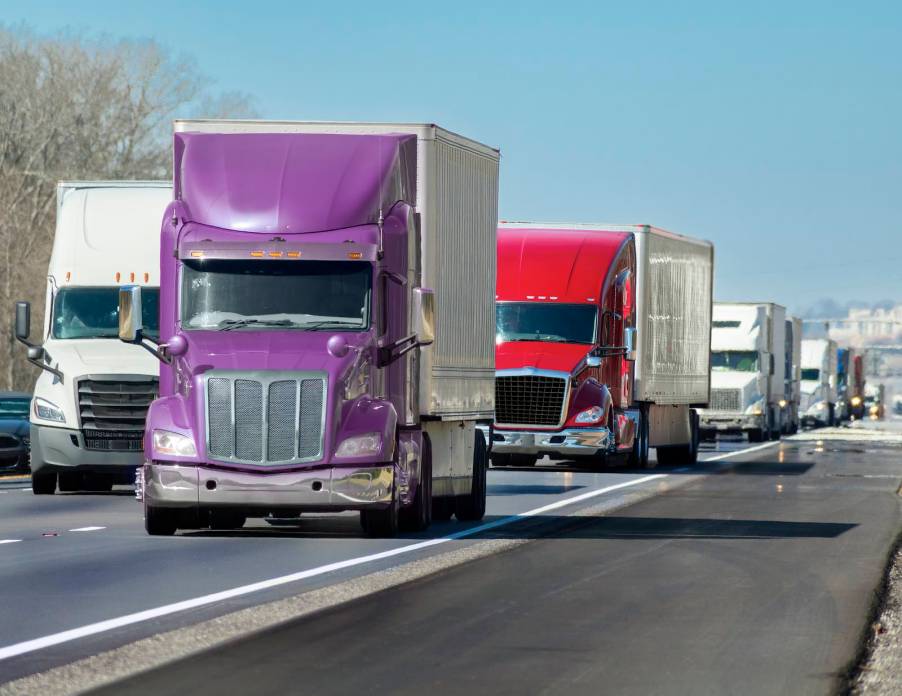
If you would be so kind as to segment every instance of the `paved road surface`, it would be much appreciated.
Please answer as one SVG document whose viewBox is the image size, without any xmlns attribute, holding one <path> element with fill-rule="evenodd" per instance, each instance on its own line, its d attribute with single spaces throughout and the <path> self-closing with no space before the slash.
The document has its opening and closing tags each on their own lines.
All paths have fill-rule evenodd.
<svg viewBox="0 0 902 696">
<path fill-rule="evenodd" d="M 154 634 L 239 609 L 397 565 L 472 542 L 463 538 L 438 548 L 418 549 L 402 555 L 360 564 L 335 572 L 324 572 L 302 580 L 142 621 L 35 650 L 29 642 L 122 616 L 171 604 L 380 552 L 407 547 L 423 539 L 441 537 L 468 528 L 455 522 L 435 524 L 427 533 L 387 541 L 362 538 L 357 515 L 304 517 L 298 528 L 274 529 L 262 521 L 252 521 L 247 529 L 235 533 L 189 532 L 173 538 L 149 538 L 144 532 L 140 509 L 129 489 L 116 490 L 111 494 L 69 494 L 34 497 L 22 479 L 0 485 L 0 585 L 3 589 L 3 610 L 0 614 L 0 682 L 56 666 Z M 500 470 L 490 472 L 487 519 L 494 520 L 622 484 L 628 487 L 600 495 L 605 500 L 622 499 L 644 489 L 652 492 L 659 482 L 631 485 L 653 472 L 617 470 L 592 473 L 545 461 L 540 471 Z M 580 507 L 575 505 L 546 514 L 550 523 Z M 720 452 L 732 452 L 749 445 L 733 442 L 719 445 Z M 678 480 L 686 474 L 668 471 L 665 476 Z M 26 653 L 3 655 L 4 648 L 14 653 L 25 644 Z M 719 456 L 708 447 L 706 457 Z M 584 504 L 599 502 L 594 496 Z"/>
<path fill-rule="evenodd" d="M 659 694 L 828 694 L 836 688 L 838 676 L 853 657 L 888 550 L 901 522 L 898 490 L 902 474 L 899 451 L 871 443 L 825 440 L 822 444 L 795 441 L 751 456 L 749 461 L 602 517 L 562 517 L 548 523 L 547 538 L 274 629 L 114 685 L 101 694 L 350 693 L 470 694 L 474 693 Z M 518 535 L 517 525 L 494 531 L 500 535 Z"/>
</svg>

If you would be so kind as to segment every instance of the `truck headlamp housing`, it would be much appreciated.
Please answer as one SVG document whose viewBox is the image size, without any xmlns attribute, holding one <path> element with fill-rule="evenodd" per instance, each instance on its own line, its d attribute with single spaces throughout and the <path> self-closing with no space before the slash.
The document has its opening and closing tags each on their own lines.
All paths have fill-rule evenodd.
<svg viewBox="0 0 902 696">
<path fill-rule="evenodd" d="M 335 456 L 342 458 L 350 458 L 374 455 L 380 452 L 382 444 L 382 439 L 380 433 L 376 432 L 352 436 L 342 441 L 336 451 Z"/>
<path fill-rule="evenodd" d="M 164 430 L 153 430 L 153 445 L 157 453 L 171 456 L 192 457 L 197 456 L 196 448 L 193 439 L 184 435 L 179 434 Z"/>
<path fill-rule="evenodd" d="M 63 423 L 65 423 L 65 416 L 63 410 L 53 403 L 39 397 L 34 399 L 34 414 L 38 419 Z"/>
<path fill-rule="evenodd" d="M 599 406 L 593 406 L 582 411 L 575 417 L 574 422 L 582 424 L 591 424 L 598 423 L 604 416 L 604 410 Z"/>
<path fill-rule="evenodd" d="M 763 396 L 754 401 L 745 411 L 745 414 L 750 415 L 763 415 L 765 408 L 765 400 Z"/>
<path fill-rule="evenodd" d="M 856 396 L 852 397 L 851 401 L 851 405 L 854 407 L 858 407 L 862 404 L 862 400 L 861 397 L 856 395 Z"/>
</svg>

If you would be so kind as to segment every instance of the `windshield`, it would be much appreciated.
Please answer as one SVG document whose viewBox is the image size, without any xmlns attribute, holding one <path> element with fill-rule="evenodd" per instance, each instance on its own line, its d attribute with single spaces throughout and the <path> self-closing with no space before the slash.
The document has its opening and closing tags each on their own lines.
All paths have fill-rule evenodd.
<svg viewBox="0 0 902 696">
<path fill-rule="evenodd" d="M 182 277 L 181 316 L 182 329 L 249 330 L 364 330 L 369 327 L 372 266 L 366 262 L 326 261 L 290 261 L 198 260 L 184 262 Z"/>
<path fill-rule="evenodd" d="M 505 303 L 496 304 L 496 343 L 511 341 L 534 341 L 593 344 L 595 339 L 597 308 L 592 305 L 537 303 Z"/>
<path fill-rule="evenodd" d="M 754 372 L 758 371 L 758 353 L 755 351 L 712 351 L 711 356 L 711 368 L 715 371 L 739 371 Z"/>
<path fill-rule="evenodd" d="M 820 370 L 815 368 L 803 368 L 801 371 L 801 379 L 804 381 L 818 381 L 820 377 Z"/>
<path fill-rule="evenodd" d="M 118 309 L 119 287 L 66 287 L 57 291 L 53 306 L 52 334 L 55 339 L 72 339 L 103 338 L 118 339 Z M 142 318 L 145 334 L 154 339 L 159 338 L 159 288 L 142 287 Z"/>
<path fill-rule="evenodd" d="M 29 416 L 30 399 L 21 397 L 17 398 L 0 398 L 0 419 L 16 419 L 27 420 Z"/>
</svg>

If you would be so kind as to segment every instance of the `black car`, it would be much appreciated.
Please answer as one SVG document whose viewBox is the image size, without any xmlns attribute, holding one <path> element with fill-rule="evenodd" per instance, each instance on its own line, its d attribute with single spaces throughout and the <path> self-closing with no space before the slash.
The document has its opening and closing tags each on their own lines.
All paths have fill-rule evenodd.
<svg viewBox="0 0 902 696">
<path fill-rule="evenodd" d="M 30 432 L 29 415 L 31 396 L 25 393 L 17 392 L 0 392 L 0 474 L 20 473 L 29 474 Z"/>
</svg>

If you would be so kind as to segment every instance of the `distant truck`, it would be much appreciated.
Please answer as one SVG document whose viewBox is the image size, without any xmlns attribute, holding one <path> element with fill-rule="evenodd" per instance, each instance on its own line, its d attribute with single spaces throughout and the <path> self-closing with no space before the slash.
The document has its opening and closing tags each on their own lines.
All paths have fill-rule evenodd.
<svg viewBox="0 0 902 696">
<path fill-rule="evenodd" d="M 803 327 L 802 319 L 795 317 L 788 317 L 786 321 L 785 344 L 785 382 L 784 399 L 786 403 L 784 410 L 784 433 L 791 434 L 798 432 L 801 425 L 799 409 L 801 398 L 801 347 Z"/>
<path fill-rule="evenodd" d="M 860 351 L 851 347 L 837 349 L 837 387 L 836 420 L 842 422 L 853 420 L 860 420 L 864 415 L 864 390 L 865 386 L 863 356 Z"/>
<path fill-rule="evenodd" d="M 707 438 L 718 432 L 741 432 L 746 434 L 750 442 L 779 438 L 781 433 L 791 427 L 792 414 L 786 394 L 786 310 L 780 304 L 766 303 L 715 303 L 712 322 L 711 391 L 711 407 L 700 413 L 702 431 Z"/>
<path fill-rule="evenodd" d="M 610 455 L 626 455 L 635 466 L 647 466 L 651 447 L 656 448 L 658 463 L 670 465 L 695 463 L 698 449 L 698 420 L 695 410 L 708 404 L 713 257 L 712 244 L 644 225 L 563 224 L 503 222 L 498 231 L 498 277 L 496 297 L 496 408 L 492 439 L 492 462 L 498 466 L 534 464 L 538 458 L 606 460 Z"/>
<path fill-rule="evenodd" d="M 481 520 L 485 512 L 487 445 L 475 425 L 491 422 L 494 406 L 494 290 L 499 151 L 432 125 L 176 120 L 174 138 L 174 199 L 166 210 L 161 233 L 160 345 L 149 339 L 141 324 L 142 288 L 122 292 L 120 338 L 144 345 L 160 357 L 160 396 L 151 406 L 147 421 L 142 487 L 146 531 L 152 535 L 170 535 L 183 528 L 239 528 L 251 517 L 292 517 L 305 512 L 358 511 L 366 534 L 392 537 L 399 529 L 424 530 L 433 519 Z"/>
<path fill-rule="evenodd" d="M 42 369 L 34 388 L 30 419 L 32 489 L 35 494 L 53 494 L 59 485 L 59 491 L 108 491 L 116 483 L 133 483 L 136 469 L 143 463 L 142 441 L 147 410 L 158 389 L 158 366 L 156 360 L 140 347 L 125 345 L 118 340 L 118 293 L 123 284 L 143 287 L 145 333 L 153 339 L 158 333 L 159 225 L 171 194 L 171 184 L 157 181 L 65 182 L 58 184 L 56 229 L 48 273 L 42 342 L 31 342 L 31 312 L 29 302 L 16 303 L 15 337 L 27 346 L 29 361 Z"/>
<path fill-rule="evenodd" d="M 836 424 L 835 410 L 837 395 L 836 389 L 837 381 L 837 346 L 835 341 L 828 339 L 803 339 L 802 344 L 801 390 L 802 394 L 800 408 L 803 425 L 820 426 L 831 426 Z"/>
<path fill-rule="evenodd" d="M 881 420 L 885 418 L 885 384 L 875 384 L 868 382 L 865 387 L 864 405 L 867 416 L 873 420 Z"/>
</svg>

